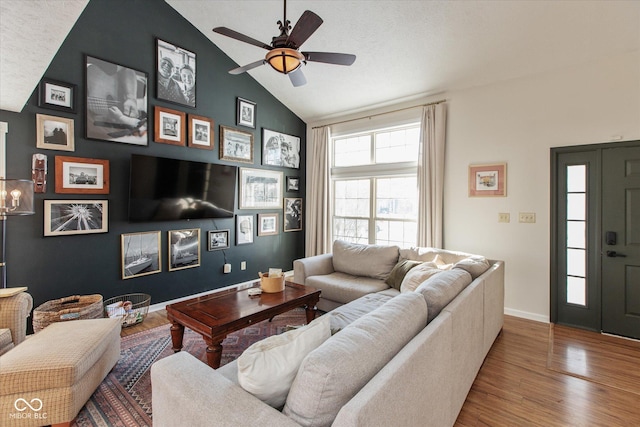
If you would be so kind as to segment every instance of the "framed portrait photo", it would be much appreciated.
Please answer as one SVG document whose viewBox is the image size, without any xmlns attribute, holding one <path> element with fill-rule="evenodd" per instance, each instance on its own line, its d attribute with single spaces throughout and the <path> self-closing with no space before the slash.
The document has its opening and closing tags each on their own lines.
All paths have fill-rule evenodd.
<svg viewBox="0 0 640 427">
<path fill-rule="evenodd" d="M 85 158 L 61 156 L 55 156 L 55 192 L 61 194 L 109 194 L 110 189 L 109 178 L 109 160 Z"/>
<path fill-rule="evenodd" d="M 40 81 L 39 89 L 38 106 L 44 108 L 55 110 L 64 111 L 72 113 L 76 113 L 76 85 L 55 80 L 44 78 Z"/>
<path fill-rule="evenodd" d="M 279 171 L 266 170 L 262 169 L 240 168 L 239 205 L 239 209 L 273 209 L 282 208 L 282 189 L 283 173 Z"/>
<path fill-rule="evenodd" d="M 196 107 L 196 54 L 190 51 L 163 40 L 157 38 L 157 92 L 156 94 L 158 99 L 194 108 Z"/>
<path fill-rule="evenodd" d="M 254 237 L 254 215 L 236 215 L 236 245 L 240 245 L 253 243 Z"/>
<path fill-rule="evenodd" d="M 185 146 L 185 131 L 186 125 L 185 120 L 187 115 L 183 112 L 156 106 L 154 108 L 154 142 L 181 146 Z"/>
<path fill-rule="evenodd" d="M 219 135 L 220 142 L 219 147 L 219 154 L 220 160 L 223 160 L 254 164 L 254 158 L 253 154 L 254 150 L 254 137 L 252 133 L 243 131 L 229 127 L 221 125 Z"/>
<path fill-rule="evenodd" d="M 302 214 L 303 216 L 302 207 L 302 198 L 284 198 L 284 232 L 298 231 L 302 231 Z"/>
<path fill-rule="evenodd" d="M 86 79 L 85 101 L 86 109 L 86 138 L 145 146 L 148 146 L 148 77 L 147 73 L 87 55 L 85 59 Z"/>
<path fill-rule="evenodd" d="M 262 165 L 279 166 L 299 169 L 300 163 L 300 138 L 282 133 L 262 128 L 262 135 L 263 154 Z"/>
<path fill-rule="evenodd" d="M 296 176 L 287 176 L 286 179 L 286 191 L 296 192 L 299 191 L 300 182 L 300 178 Z"/>
<path fill-rule="evenodd" d="M 278 213 L 263 213 L 258 215 L 258 236 L 278 235 Z"/>
<path fill-rule="evenodd" d="M 108 200 L 44 200 L 44 236 L 57 236 L 83 234 L 105 233 L 108 232 Z"/>
<path fill-rule="evenodd" d="M 160 252 L 161 250 L 161 231 L 152 231 L 150 232 L 145 232 L 121 234 L 121 261 L 122 279 L 128 279 L 161 272 Z"/>
<path fill-rule="evenodd" d="M 169 271 L 181 270 L 183 269 L 197 267 L 200 265 L 200 228 L 193 229 L 175 230 L 168 231 L 169 261 Z"/>
<path fill-rule="evenodd" d="M 469 197 L 502 197 L 506 196 L 506 187 L 507 181 L 506 177 L 507 163 L 497 163 L 493 164 L 469 165 Z"/>
<path fill-rule="evenodd" d="M 229 240 L 230 230 L 211 230 L 207 232 L 208 247 L 208 251 L 212 251 L 226 249 L 230 248 Z"/>
<path fill-rule="evenodd" d="M 211 150 L 214 148 L 214 121 L 206 117 L 189 114 L 188 117 L 188 146 L 190 147 Z"/>
<path fill-rule="evenodd" d="M 66 118 L 40 114 L 36 114 L 36 148 L 66 151 L 75 151 L 74 126 L 74 120 Z"/>
<path fill-rule="evenodd" d="M 237 125 L 249 127 L 255 129 L 256 117 L 256 103 L 239 97 L 237 99 Z"/>
</svg>

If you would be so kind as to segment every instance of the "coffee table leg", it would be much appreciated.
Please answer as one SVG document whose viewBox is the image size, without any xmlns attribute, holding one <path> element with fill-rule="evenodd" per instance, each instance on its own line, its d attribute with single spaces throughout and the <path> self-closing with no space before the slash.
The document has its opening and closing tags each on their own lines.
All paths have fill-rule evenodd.
<svg viewBox="0 0 640 427">
<path fill-rule="evenodd" d="M 311 323 L 315 318 L 317 310 L 317 307 L 314 305 L 305 305 L 306 317 L 307 324 Z"/>
<path fill-rule="evenodd" d="M 220 367 L 221 360 L 222 346 L 221 344 L 224 338 L 224 337 L 219 339 L 217 338 L 214 340 L 204 337 L 205 342 L 207 345 L 206 351 L 207 363 L 212 368 L 216 369 Z"/>
<path fill-rule="evenodd" d="M 175 322 L 174 322 L 170 328 L 172 343 L 172 348 L 174 352 L 179 352 L 183 346 L 184 326 Z"/>
</svg>

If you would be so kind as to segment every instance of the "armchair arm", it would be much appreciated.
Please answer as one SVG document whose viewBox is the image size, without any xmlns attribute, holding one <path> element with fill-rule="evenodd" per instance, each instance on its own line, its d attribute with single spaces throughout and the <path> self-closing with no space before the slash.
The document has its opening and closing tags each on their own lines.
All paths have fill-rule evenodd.
<svg viewBox="0 0 640 427">
<path fill-rule="evenodd" d="M 293 264 L 294 270 L 294 282 L 304 285 L 307 277 L 319 275 L 324 275 L 333 273 L 335 271 L 333 267 L 333 254 L 331 253 L 294 260 Z"/>
<path fill-rule="evenodd" d="M 26 339 L 26 320 L 29 316 L 33 307 L 33 300 L 31 294 L 24 292 L 12 296 L 0 298 L 0 328 L 5 328 L 10 329 L 13 343 L 17 345 Z"/>
<path fill-rule="evenodd" d="M 264 427 L 291 427 L 299 425 L 280 412 L 264 403 L 207 365 L 186 352 L 182 351 L 153 363 L 151 370 L 153 418 L 154 427 L 171 427 L 179 425 L 202 426 L 220 425 L 225 426 L 247 426 L 252 425 Z"/>
</svg>

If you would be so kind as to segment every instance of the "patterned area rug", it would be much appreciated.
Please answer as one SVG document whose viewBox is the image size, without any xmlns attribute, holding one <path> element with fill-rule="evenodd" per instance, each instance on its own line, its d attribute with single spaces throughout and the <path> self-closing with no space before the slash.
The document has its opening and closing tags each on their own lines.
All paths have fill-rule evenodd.
<svg viewBox="0 0 640 427">
<path fill-rule="evenodd" d="M 79 427 L 127 427 L 152 426 L 150 366 L 156 361 L 172 354 L 169 324 L 122 338 L 120 360 L 104 380 L 78 415 L 73 425 Z M 284 332 L 289 325 L 300 325 L 305 323 L 305 310 L 296 309 L 290 312 L 276 316 L 271 322 L 265 321 L 231 334 L 223 342 L 222 365 L 234 360 L 250 345 L 266 337 Z M 201 336 L 185 328 L 182 351 L 186 351 L 206 362 L 205 343 Z"/>
</svg>

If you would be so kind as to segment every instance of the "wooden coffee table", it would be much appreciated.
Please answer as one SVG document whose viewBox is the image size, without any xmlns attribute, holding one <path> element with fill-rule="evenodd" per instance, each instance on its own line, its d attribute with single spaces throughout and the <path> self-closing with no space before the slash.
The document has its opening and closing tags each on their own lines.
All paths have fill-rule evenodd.
<svg viewBox="0 0 640 427">
<path fill-rule="evenodd" d="M 233 289 L 213 293 L 166 306 L 167 316 L 172 323 L 171 329 L 172 347 L 175 353 L 182 349 L 184 329 L 186 327 L 202 335 L 207 346 L 206 350 L 207 362 L 212 368 L 218 368 L 221 362 L 222 342 L 229 333 L 239 330 L 261 321 L 269 319 L 298 307 L 304 307 L 306 311 L 306 319 L 308 324 L 315 318 L 316 306 L 320 296 L 321 290 L 287 281 L 283 292 L 271 293 L 263 293 L 257 296 L 248 296 L 248 289 L 241 290 Z M 259 282 L 255 283 L 254 287 L 259 287 Z"/>
</svg>

